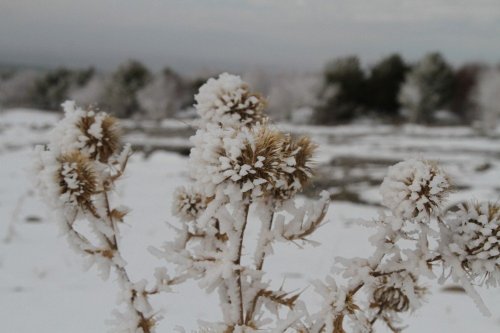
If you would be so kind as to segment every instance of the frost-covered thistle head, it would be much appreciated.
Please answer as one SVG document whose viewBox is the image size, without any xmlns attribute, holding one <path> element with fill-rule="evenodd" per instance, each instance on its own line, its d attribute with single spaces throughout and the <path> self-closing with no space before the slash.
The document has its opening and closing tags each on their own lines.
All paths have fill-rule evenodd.
<svg viewBox="0 0 500 333">
<path fill-rule="evenodd" d="M 463 268 L 473 277 L 480 277 L 484 278 L 487 284 L 494 286 L 500 283 L 500 205 L 491 203 L 474 204 L 468 203 L 461 206 L 449 223 L 452 233 L 449 248 L 459 259 Z"/>
<path fill-rule="evenodd" d="M 173 213 L 177 216 L 183 221 L 188 222 L 196 220 L 200 215 L 206 208 L 209 201 L 203 194 L 197 191 L 193 188 L 179 187 L 174 194 L 174 199 L 172 209 Z"/>
<path fill-rule="evenodd" d="M 283 199 L 289 199 L 298 192 L 300 192 L 313 175 L 313 156 L 317 147 L 317 145 L 311 141 L 309 137 L 304 136 L 297 139 L 292 138 L 291 136 L 286 135 L 282 147 L 282 157 L 281 164 L 282 172 L 278 181 L 274 195 L 278 198 Z"/>
<path fill-rule="evenodd" d="M 279 173 L 282 154 L 282 144 L 284 136 L 281 132 L 267 126 L 256 126 L 252 128 L 232 129 L 234 128 L 224 129 L 214 125 L 208 125 L 206 129 L 200 129 L 191 139 L 194 145 L 190 154 L 192 173 L 199 187 L 203 189 L 205 195 L 210 196 L 214 194 L 217 187 L 229 185 L 236 185 L 243 193 L 251 192 L 258 196 L 272 189 Z"/>
<path fill-rule="evenodd" d="M 428 289 L 419 285 L 416 277 L 410 273 L 404 272 L 400 272 L 380 277 L 375 287 L 371 296 L 370 307 L 378 309 L 382 311 L 405 312 L 419 307 L 422 299 L 425 295 Z"/>
<path fill-rule="evenodd" d="M 118 152 L 121 146 L 121 131 L 117 119 L 104 112 L 97 112 L 93 110 L 85 110 L 79 107 L 72 101 L 68 101 L 62 104 L 66 116 L 56 125 L 52 133 L 49 145 L 50 150 L 57 154 L 62 154 L 77 150 L 88 156 L 91 159 L 99 161 L 103 163 L 107 163 L 110 157 Z"/>
<path fill-rule="evenodd" d="M 78 206 L 84 209 L 89 209 L 93 210 L 92 197 L 96 192 L 97 188 L 97 177 L 92 164 L 88 158 L 88 157 L 77 151 L 72 152 L 61 155 L 58 159 L 60 166 L 56 175 L 60 191 L 60 198 L 63 203 L 74 206 Z"/>
<path fill-rule="evenodd" d="M 266 184 L 264 187 L 265 191 L 273 186 L 279 171 L 279 167 L 282 157 L 281 151 L 284 137 L 282 133 L 274 129 L 264 126 L 260 127 L 254 128 L 246 142 L 238 162 L 242 167 L 249 166 L 248 172 L 244 172 L 241 180 L 245 187 L 249 187 L 253 188 L 261 183 Z"/>
<path fill-rule="evenodd" d="M 395 216 L 405 219 L 414 219 L 419 222 L 428 221 L 431 216 L 435 216 L 440 213 L 442 204 L 449 193 L 451 185 L 449 178 L 436 164 L 432 162 L 412 159 L 398 163 L 390 168 L 381 186 L 382 203 L 393 212 Z"/>
<path fill-rule="evenodd" d="M 232 127 L 236 128 L 257 123 L 265 119 L 263 112 L 266 102 L 260 95 L 250 92 L 247 84 L 241 80 L 240 76 L 231 75 L 227 73 L 223 73 L 217 79 L 211 78 L 204 85 L 200 87 L 199 92 L 195 97 L 196 102 L 195 106 L 203 122 L 208 123 L 218 124 L 223 127 Z"/>
<path fill-rule="evenodd" d="M 79 121 L 76 125 L 81 132 L 83 136 L 81 140 L 83 144 L 82 149 L 88 152 L 90 158 L 106 163 L 112 155 L 116 154 L 121 145 L 121 131 L 117 119 L 103 112 L 96 112 L 91 110 L 81 117 Z"/>
</svg>

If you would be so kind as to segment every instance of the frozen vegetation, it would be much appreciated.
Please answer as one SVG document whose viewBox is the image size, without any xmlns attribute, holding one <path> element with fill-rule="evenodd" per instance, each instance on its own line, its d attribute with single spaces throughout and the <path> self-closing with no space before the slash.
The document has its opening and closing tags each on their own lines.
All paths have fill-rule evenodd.
<svg viewBox="0 0 500 333">
<path fill-rule="evenodd" d="M 489 260 L 482 252 L 498 248 L 488 226 L 498 229 L 490 205 L 465 205 L 468 200 L 498 202 L 500 191 L 500 144 L 497 130 L 485 137 L 466 127 L 381 126 L 353 125 L 332 128 L 278 124 L 270 131 L 237 127 L 257 121 L 265 122 L 260 97 L 250 93 L 238 78 L 228 76 L 218 82 L 210 80 L 197 97 L 198 111 L 205 122 L 189 124 L 177 122 L 125 124 L 125 141 L 131 142 L 136 152 L 128 158 L 128 150 L 115 155 L 113 141 L 100 141 L 114 136 L 115 124 L 100 113 L 85 113 L 70 103 L 64 104 L 68 115 L 50 140 L 51 151 L 65 157 L 56 161 L 42 151 L 42 187 L 51 199 L 49 210 L 35 197 L 30 181 L 33 145 L 50 143 L 48 133 L 58 120 L 56 115 L 30 110 L 14 110 L 3 112 L 0 117 L 0 145 L 1 171 L 0 213 L 2 218 L 0 262 L 0 318 L 8 332 L 103 332 L 111 327 L 108 322 L 120 290 L 127 290 L 133 295 L 149 290 L 168 291 L 127 305 L 126 312 L 116 316 L 125 331 L 142 315 L 165 318 L 157 322 L 157 332 L 171 332 L 178 326 L 190 331 L 215 321 L 240 327 L 240 316 L 230 302 L 224 305 L 224 294 L 231 300 L 253 299 L 259 289 L 267 291 L 268 298 L 291 304 L 298 293 L 312 315 L 304 324 L 318 330 L 323 320 L 344 315 L 360 330 L 382 312 L 382 303 L 393 313 L 374 325 L 382 333 L 394 324 L 400 325 L 396 313 L 408 311 L 401 316 L 407 332 L 497 332 L 500 328 L 499 289 L 472 286 L 463 272 L 491 287 L 498 283 L 498 259 Z M 310 208 L 305 217 L 325 214 L 322 225 L 303 242 L 299 236 L 313 221 L 295 224 L 276 221 L 278 234 L 265 233 L 256 222 L 266 220 L 268 207 L 263 202 L 239 212 L 248 195 L 255 199 L 265 197 L 271 183 L 276 184 L 281 202 L 285 202 L 303 188 L 300 180 L 279 179 L 280 173 L 265 159 L 256 158 L 253 164 L 238 165 L 239 156 L 247 154 L 247 142 L 255 150 L 263 136 L 268 138 L 281 130 L 311 137 L 319 146 L 315 159 L 318 171 L 297 202 L 298 206 L 283 204 L 284 215 L 300 216 L 300 208 L 310 196 L 319 206 Z M 183 236 L 198 237 L 195 230 L 211 223 L 206 217 L 184 230 L 200 210 L 211 210 L 222 221 L 229 218 L 215 204 L 225 196 L 229 196 L 228 208 L 234 217 L 241 213 L 249 215 L 243 256 L 259 261 L 266 256 L 265 280 L 256 272 L 249 272 L 244 281 L 252 281 L 242 297 L 231 283 L 221 290 L 220 279 L 227 281 L 237 270 L 231 264 L 211 265 L 189 262 L 217 249 L 224 255 L 216 260 L 232 261 L 235 250 L 229 231 L 189 249 L 182 241 Z M 83 256 L 78 256 L 69 248 L 57 225 L 58 213 L 67 214 L 83 208 L 91 215 L 90 224 L 78 226 L 77 232 L 92 232 L 92 243 L 105 242 L 116 232 L 112 218 L 95 229 L 107 199 L 103 197 L 94 208 L 85 191 L 89 177 L 98 177 L 92 183 L 120 180 L 110 192 L 121 204 L 111 216 L 117 219 L 127 215 L 120 227 L 119 257 L 70 236 L 70 242 Z M 368 317 L 353 316 L 345 292 L 361 285 L 368 290 L 370 310 L 365 313 Z M 441 285 L 425 266 L 441 260 L 440 256 L 458 259 L 445 261 L 447 279 Z M 58 191 L 49 178 L 57 163 L 61 163 L 66 196 L 49 195 Z M 419 197 L 420 189 L 410 186 L 404 196 L 400 195 L 407 178 L 429 185 L 426 201 Z M 83 137 L 69 127 L 83 117 L 92 120 L 86 130 L 92 140 Z M 297 150 L 293 150 L 280 168 L 291 175 L 295 173 Z M 90 157 L 100 165 L 113 164 L 113 174 L 100 167 L 98 174 L 86 174 Z M 443 212 L 464 202 L 447 227 L 440 222 Z M 171 277 L 156 268 L 163 266 L 171 276 L 186 274 L 193 278 L 170 288 Z M 296 309 L 275 322 L 284 326 L 302 312 L 298 303 Z M 383 240 L 404 243 L 388 250 L 394 256 L 384 261 Z M 332 199 L 328 210 L 320 208 L 325 199 L 318 200 L 321 190 L 329 190 Z M 106 275 L 112 267 L 120 273 L 110 278 L 118 284 L 102 281 L 93 271 Z M 343 278 L 331 271 L 336 257 L 368 259 L 337 260 L 337 268 L 344 266 Z M 220 89 L 235 92 L 226 100 L 216 100 Z M 237 115 L 229 113 L 224 103 L 236 100 Z M 463 223 L 474 219 L 486 227 L 474 229 Z M 190 189 L 193 174 L 201 191 L 194 195 Z M 472 241 L 482 245 L 472 253 L 463 249 Z M 194 144 L 191 160 L 179 154 Z M 94 265 L 84 274 L 81 269 L 90 257 Z M 223 161 L 213 156 L 220 148 L 227 152 Z M 252 325 L 271 325 L 258 316 Z M 82 151 L 85 157 L 67 154 L 75 149 Z M 192 126 L 202 127 L 191 140 Z M 404 219 L 413 219 L 418 225 L 404 225 Z M 438 161 L 440 166 L 423 162 L 423 158 Z M 274 312 L 273 301 L 261 305 Z M 217 237 L 229 237 L 228 248 Z M 267 244 L 278 235 L 285 241 Z M 436 224 L 434 230 L 425 224 L 432 219 Z M 391 302 L 402 289 L 405 296 Z M 141 280 L 146 277 L 151 281 L 147 288 Z M 458 189 L 449 194 L 450 182 Z M 111 249 L 118 252 L 117 243 L 111 243 Z M 377 273 L 366 275 L 369 266 Z M 215 120 L 225 128 L 210 125 Z M 306 167 L 302 177 L 311 177 Z M 256 247 L 256 253 L 244 251 Z"/>
</svg>

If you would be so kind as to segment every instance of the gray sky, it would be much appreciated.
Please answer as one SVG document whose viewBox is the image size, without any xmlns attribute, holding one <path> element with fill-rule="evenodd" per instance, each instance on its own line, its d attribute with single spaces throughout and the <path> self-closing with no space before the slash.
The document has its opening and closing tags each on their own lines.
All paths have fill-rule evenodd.
<svg viewBox="0 0 500 333">
<path fill-rule="evenodd" d="M 414 60 L 431 50 L 441 50 L 449 60 L 456 64 L 469 60 L 480 60 L 497 63 L 500 59 L 500 0 L 494 0 L 291 0 L 0 0 L 0 63 L 14 63 L 55 66 L 59 65 L 76 66 L 96 65 L 101 68 L 111 69 L 128 58 L 138 58 L 156 70 L 167 65 L 182 71 L 192 71 L 205 68 L 235 69 L 258 66 L 271 69 L 319 69 L 332 57 L 354 53 L 359 55 L 366 64 L 394 51 L 402 53 L 407 59 Z"/>
</svg>

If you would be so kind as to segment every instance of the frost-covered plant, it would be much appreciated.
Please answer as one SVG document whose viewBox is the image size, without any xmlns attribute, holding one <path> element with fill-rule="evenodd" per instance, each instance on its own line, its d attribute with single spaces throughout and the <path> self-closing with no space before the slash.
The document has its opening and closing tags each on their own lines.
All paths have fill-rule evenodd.
<svg viewBox="0 0 500 333">
<path fill-rule="evenodd" d="M 442 242 L 443 252 L 448 254 L 455 259 L 448 263 L 450 264 L 454 279 L 462 279 L 464 274 L 473 281 L 479 279 L 486 283 L 486 285 L 497 287 L 500 283 L 500 206 L 496 203 L 467 203 L 460 206 L 458 211 L 449 219 L 448 224 L 443 230 L 446 236 Z"/>
<path fill-rule="evenodd" d="M 165 271 L 160 269 L 155 273 L 156 283 L 150 288 L 146 288 L 146 280 L 135 282 L 131 280 L 120 250 L 120 238 L 119 227 L 128 212 L 127 208 L 113 205 L 112 200 L 115 184 L 124 173 L 131 151 L 129 145 L 122 146 L 120 129 L 116 119 L 103 112 L 79 108 L 72 102 L 64 102 L 63 107 L 66 115 L 54 128 L 48 145 L 36 147 L 35 179 L 37 187 L 42 197 L 53 210 L 62 229 L 73 249 L 88 260 L 89 266 L 96 265 L 105 280 L 113 268 L 122 291 L 121 297 L 125 307 L 124 312 L 116 312 L 115 332 L 140 333 L 149 333 L 154 331 L 155 323 L 159 318 L 149 303 L 149 296 L 168 289 L 175 281 L 167 276 Z"/>
<path fill-rule="evenodd" d="M 215 124 L 224 127 L 233 127 L 238 128 L 244 125 L 254 124 L 264 119 L 263 112 L 265 105 L 265 101 L 260 95 L 250 92 L 247 84 L 238 76 L 223 73 L 216 79 L 210 78 L 207 83 L 200 88 L 199 92 L 195 97 L 196 103 L 196 109 L 202 120 L 202 124 Z"/>
<path fill-rule="evenodd" d="M 451 186 L 447 175 L 433 162 L 411 159 L 390 167 L 388 174 L 381 185 L 382 203 L 392 211 L 396 217 L 404 219 L 414 219 L 417 221 L 424 221 L 428 220 L 433 216 L 439 215 L 444 200 L 448 194 Z"/>
<path fill-rule="evenodd" d="M 488 310 L 473 287 L 478 280 L 486 281 L 486 285 L 497 286 L 500 275 L 499 245 L 500 231 L 499 227 L 500 207 L 495 204 L 464 205 L 454 214 L 444 212 L 445 199 L 452 187 L 450 179 L 442 169 L 432 162 L 410 159 L 390 167 L 381 187 L 382 203 L 391 213 L 382 213 L 376 221 L 361 221 L 364 225 L 374 227 L 378 230 L 370 239 L 375 249 L 374 253 L 367 258 L 336 259 L 346 284 L 340 287 L 331 276 L 324 281 L 315 281 L 316 290 L 325 298 L 323 307 L 318 313 L 306 318 L 300 325 L 301 332 L 328 332 L 341 333 L 346 332 L 345 324 L 349 323 L 353 332 L 374 332 L 376 322 L 383 322 L 393 332 L 401 332 L 401 314 L 414 311 L 421 306 L 427 291 L 420 281 L 422 277 L 433 279 L 440 275 L 439 282 L 443 283 L 450 277 L 461 284 L 485 315 Z"/>
<path fill-rule="evenodd" d="M 321 309 L 311 314 L 299 293 L 276 288 L 266 275 L 265 264 L 276 242 L 313 243 L 310 237 L 323 223 L 329 206 L 329 194 L 324 190 L 317 201 L 303 200 L 296 197 L 313 176 L 315 144 L 307 137 L 295 138 L 270 124 L 263 112 L 265 101 L 236 76 L 223 74 L 201 86 L 195 105 L 201 118 L 198 130 L 191 140 L 192 146 L 189 163 L 193 186 L 178 188 L 174 195 L 172 211 L 180 220 L 180 226 L 171 226 L 176 236 L 161 249 L 151 248 L 152 253 L 176 266 L 178 276 L 171 278 L 163 267 L 155 272 L 156 283 L 148 288 L 146 279 L 136 282 L 131 280 L 120 252 L 119 226 L 129 210 L 112 204 L 115 184 L 124 173 L 130 153 L 130 146 L 122 146 L 118 121 L 105 113 L 77 108 L 73 102 L 64 103 L 65 117 L 56 127 L 47 146 L 36 148 L 36 181 L 39 191 L 56 213 L 71 246 L 99 268 L 106 278 L 114 268 L 121 287 L 125 310 L 116 314 L 115 332 L 153 333 L 158 317 L 149 302 L 149 297 L 188 279 L 197 280 L 201 288 L 219 295 L 222 321 L 205 324 L 201 331 L 227 333 L 260 332 L 345 333 L 349 324 L 352 332 L 374 332 L 377 324 L 382 322 L 393 332 L 401 332 L 401 315 L 416 310 L 421 306 L 428 291 L 421 281 L 423 277 L 444 282 L 448 279 L 459 282 L 485 315 L 488 310 L 474 288 L 474 284 L 496 287 L 500 282 L 500 205 L 491 203 L 464 204 L 454 213 L 446 212 L 446 199 L 452 188 L 451 178 L 436 163 L 417 159 L 406 160 L 390 167 L 381 187 L 382 204 L 387 208 L 376 220 L 359 222 L 377 229 L 370 239 L 375 251 L 366 258 L 336 258 L 341 277 L 329 276 L 312 284 L 323 299 Z M 260 231 L 255 242 L 249 241 L 248 224 L 256 224 Z"/>
<path fill-rule="evenodd" d="M 329 198 L 328 193 L 323 193 L 319 201 L 300 204 L 293 199 L 312 176 L 312 160 L 316 146 L 307 137 L 295 138 L 280 131 L 269 123 L 263 113 L 264 101 L 258 94 L 250 92 L 247 85 L 237 76 L 222 74 L 216 79 L 211 79 L 202 87 L 196 97 L 196 107 L 201 119 L 200 127 L 191 140 L 193 144 L 189 163 L 194 184 L 190 191 L 182 188 L 176 192 L 173 210 L 182 222 L 175 241 L 168 243 L 162 251 L 155 251 L 158 255 L 177 265 L 179 273 L 189 275 L 200 281 L 200 286 L 209 292 L 216 290 L 219 295 L 223 321 L 209 326 L 219 332 L 251 332 L 261 330 L 287 330 L 299 317 L 299 294 L 271 288 L 271 283 L 265 277 L 264 266 L 266 257 L 272 253 L 272 244 L 277 241 L 288 242 L 305 241 L 321 224 L 328 208 Z M 247 227 L 248 223 L 259 223 L 261 230 L 254 250 L 247 248 Z M 287 310 L 289 315 L 281 319 L 280 314 Z M 254 252 L 251 258 L 243 254 Z"/>
</svg>

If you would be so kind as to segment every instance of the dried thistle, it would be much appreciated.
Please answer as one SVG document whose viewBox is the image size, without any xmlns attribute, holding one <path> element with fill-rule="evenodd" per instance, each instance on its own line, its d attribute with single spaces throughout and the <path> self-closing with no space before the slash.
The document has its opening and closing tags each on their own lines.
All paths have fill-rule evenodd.
<svg viewBox="0 0 500 333">
<path fill-rule="evenodd" d="M 243 82 L 239 76 L 223 73 L 216 79 L 210 79 L 200 88 L 199 92 L 195 97 L 197 103 L 195 106 L 202 119 L 209 123 L 219 124 L 224 127 L 233 127 L 238 128 L 244 126 L 249 126 L 263 121 L 267 118 L 262 114 L 267 102 L 258 94 L 250 92 L 247 84 Z"/>
<path fill-rule="evenodd" d="M 439 214 L 442 208 L 442 204 L 450 192 L 451 188 L 450 180 L 447 174 L 434 162 L 410 159 L 406 161 L 401 162 L 389 168 L 388 173 L 381 186 L 382 202 L 386 207 L 390 208 L 395 216 L 406 219 L 413 219 L 418 222 L 429 220 L 431 216 L 435 216 Z"/>
<path fill-rule="evenodd" d="M 210 201 L 207 197 L 193 188 L 180 187 L 175 191 L 174 198 L 172 208 L 173 213 L 177 216 L 182 220 L 187 222 L 192 221 L 197 219 L 202 212 L 206 209 L 207 205 Z"/>
<path fill-rule="evenodd" d="M 117 119 L 103 112 L 97 113 L 91 110 L 84 115 L 76 125 L 83 135 L 84 146 L 82 147 L 88 152 L 91 159 L 97 160 L 106 164 L 111 156 L 117 153 L 121 146 L 121 140 L 122 132 L 117 120 Z"/>
<path fill-rule="evenodd" d="M 79 207 L 93 211 L 92 196 L 97 192 L 97 177 L 92 163 L 87 156 L 78 151 L 73 151 L 59 157 L 58 162 L 61 164 L 56 176 L 60 189 L 60 193 L 65 202 L 71 204 L 81 206 Z"/>
<path fill-rule="evenodd" d="M 309 137 L 303 136 L 297 139 L 293 139 L 290 135 L 286 135 L 283 143 L 280 180 L 276 187 L 274 194 L 276 198 L 284 200 L 293 197 L 296 193 L 301 191 L 311 178 L 313 175 L 313 161 L 312 161 L 317 145 L 311 141 Z"/>
<path fill-rule="evenodd" d="M 303 187 L 309 180 L 312 175 L 313 162 L 312 159 L 316 150 L 318 146 L 316 143 L 312 142 L 310 138 L 306 136 L 302 136 L 296 140 L 292 141 L 292 149 L 297 152 L 294 155 L 296 163 L 296 170 L 294 174 L 299 180 Z"/>
<path fill-rule="evenodd" d="M 405 271 L 401 272 L 397 272 L 387 275 L 381 276 L 373 292 L 370 307 L 379 309 L 382 312 L 388 310 L 396 312 L 405 312 L 412 308 L 411 300 L 423 298 L 427 291 L 425 287 L 420 286 L 418 283 L 417 277 L 410 273 Z M 409 295 L 410 291 L 412 295 Z"/>
<path fill-rule="evenodd" d="M 266 100 L 259 94 L 250 92 L 247 84 L 243 84 L 242 87 L 243 93 L 234 100 L 229 102 L 230 108 L 226 113 L 233 114 L 237 114 L 240 118 L 242 123 L 249 125 L 263 122 L 267 119 L 263 112 L 267 104 Z"/>
<path fill-rule="evenodd" d="M 478 204 L 468 203 L 460 206 L 459 210 L 450 222 L 452 233 L 452 238 L 449 247 L 452 252 L 458 257 L 462 264 L 462 267 L 474 277 L 481 276 L 485 278 L 488 284 L 494 285 L 500 282 L 500 205 L 492 203 L 486 203 Z"/>
<path fill-rule="evenodd" d="M 263 188 L 271 188 L 277 178 L 279 170 L 279 165 L 282 158 L 281 149 L 284 137 L 282 133 L 266 126 L 264 126 L 252 131 L 253 136 L 251 140 L 247 140 L 239 158 L 237 163 L 244 168 L 249 165 L 248 174 L 245 171 L 241 180 L 244 184 L 250 182 L 255 185 L 264 180 L 268 185 Z"/>
<path fill-rule="evenodd" d="M 370 307 L 373 307 L 385 310 L 391 310 L 397 312 L 406 312 L 409 308 L 409 299 L 400 288 L 392 287 L 388 287 L 382 286 L 374 290 L 373 297 L 373 301 Z"/>
</svg>

